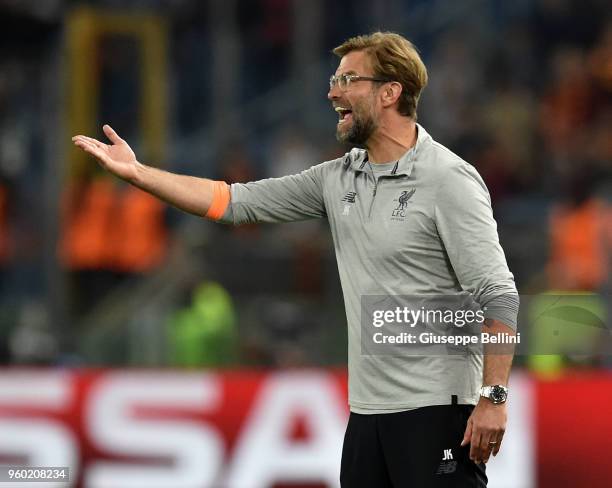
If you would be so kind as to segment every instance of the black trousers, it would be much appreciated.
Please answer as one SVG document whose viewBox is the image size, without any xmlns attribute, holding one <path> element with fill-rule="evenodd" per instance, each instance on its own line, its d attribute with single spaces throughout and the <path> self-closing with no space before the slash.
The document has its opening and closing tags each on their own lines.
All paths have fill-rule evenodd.
<svg viewBox="0 0 612 488">
<path fill-rule="evenodd" d="M 452 404 L 426 407 L 398 413 L 363 415 L 351 412 L 343 444 L 340 481 L 343 488 L 479 488 L 488 486 L 484 464 L 476 464 L 469 459 L 469 446 L 459 447 L 473 406 Z"/>
</svg>

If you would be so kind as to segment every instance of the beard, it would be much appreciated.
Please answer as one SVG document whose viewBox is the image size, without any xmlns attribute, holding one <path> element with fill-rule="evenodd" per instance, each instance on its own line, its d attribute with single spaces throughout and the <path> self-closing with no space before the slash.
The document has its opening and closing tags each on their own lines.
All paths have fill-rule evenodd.
<svg viewBox="0 0 612 488">
<path fill-rule="evenodd" d="M 365 147 L 368 140 L 377 128 L 377 125 L 371 115 L 366 113 L 361 114 L 361 110 L 357 111 L 353 110 L 351 125 L 348 129 L 343 129 L 342 125 L 337 127 L 336 138 L 339 142 L 358 146 Z"/>
</svg>

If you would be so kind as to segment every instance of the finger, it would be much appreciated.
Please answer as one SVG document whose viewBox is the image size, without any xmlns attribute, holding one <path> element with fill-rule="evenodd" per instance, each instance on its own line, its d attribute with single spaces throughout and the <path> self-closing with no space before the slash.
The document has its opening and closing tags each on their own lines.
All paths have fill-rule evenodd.
<svg viewBox="0 0 612 488">
<path fill-rule="evenodd" d="M 481 437 L 480 432 L 473 428 L 472 435 L 470 441 L 470 454 L 469 456 L 471 460 L 477 463 L 480 461 L 480 439 Z"/>
<path fill-rule="evenodd" d="M 494 446 L 493 444 L 490 444 L 490 442 L 495 442 L 495 434 L 489 434 L 483 433 L 481 437 L 481 443 L 479 447 L 480 454 L 480 458 L 483 463 L 486 463 L 489 459 L 492 450 Z"/>
<path fill-rule="evenodd" d="M 496 442 L 492 440 L 488 440 L 486 446 L 483 446 L 482 457 L 482 462 L 486 464 L 490 458 L 491 453 L 493 448 L 494 448 L 494 444 L 490 444 L 490 442 Z"/>
<path fill-rule="evenodd" d="M 501 445 L 503 438 L 503 433 L 497 437 L 497 442 L 493 447 L 492 455 L 495 457 L 498 453 L 500 451 Z"/>
<path fill-rule="evenodd" d="M 81 139 L 91 143 L 92 144 L 97 147 L 102 148 L 106 147 L 107 145 L 93 138 L 85 136 L 80 136 Z"/>
<path fill-rule="evenodd" d="M 87 139 L 91 139 L 84 136 L 80 135 L 72 138 L 73 142 L 75 142 L 75 143 L 80 141 L 81 142 L 92 143 L 92 141 Z"/>
<path fill-rule="evenodd" d="M 500 429 L 491 433 L 488 443 L 486 451 L 487 455 L 487 461 L 492 453 L 493 457 L 498 453 L 500 448 L 504 433 L 504 429 Z"/>
<path fill-rule="evenodd" d="M 465 432 L 462 440 L 460 446 L 462 447 L 468 444 L 470 441 L 472 434 L 472 424 L 470 420 L 468 420 Z"/>
<path fill-rule="evenodd" d="M 101 150 L 105 150 L 106 146 L 100 143 L 94 139 L 83 136 L 80 136 L 73 139 L 74 143 L 80 142 L 86 145 L 92 146 L 100 149 Z"/>
<path fill-rule="evenodd" d="M 75 142 L 75 141 L 80 140 L 86 140 L 90 142 L 100 142 L 93 138 L 83 135 L 79 134 L 72 137 L 71 140 Z"/>
<path fill-rule="evenodd" d="M 109 139 L 111 141 L 116 144 L 118 143 L 125 142 L 118 135 L 109 125 L 105 124 L 103 127 L 103 130 L 105 134 Z"/>
<path fill-rule="evenodd" d="M 95 147 L 106 147 L 106 145 L 101 143 L 98 141 L 92 138 L 90 138 L 86 136 L 78 136 L 73 139 L 75 143 L 80 142 L 91 145 Z"/>
<path fill-rule="evenodd" d="M 74 145 L 84 150 L 89 148 L 92 147 L 91 143 L 79 138 L 78 138 L 74 140 Z"/>
<path fill-rule="evenodd" d="M 479 439 L 476 445 L 476 463 L 483 463 L 487 461 L 490 454 L 490 447 L 488 443 L 491 436 L 481 430 L 479 432 Z"/>
<path fill-rule="evenodd" d="M 488 441 L 483 440 L 484 436 L 481 436 L 481 443 L 478 447 L 477 452 L 477 462 L 480 463 L 485 463 L 488 459 L 490 452 L 489 446 L 488 445 Z"/>
<path fill-rule="evenodd" d="M 86 141 L 79 140 L 74 143 L 86 152 L 97 158 L 101 162 L 106 165 L 106 154 L 102 150 L 90 143 Z"/>
<path fill-rule="evenodd" d="M 82 137 L 77 137 L 79 138 L 75 138 L 74 143 L 76 145 L 88 147 L 98 147 L 91 142 Z"/>
<path fill-rule="evenodd" d="M 95 155 L 94 153 L 100 152 L 99 148 L 98 148 L 89 142 L 81 139 L 75 141 L 75 145 L 80 148 L 89 153 Z"/>
<path fill-rule="evenodd" d="M 79 141 L 85 141 L 85 136 L 81 135 L 77 135 L 77 136 L 72 137 L 72 141 L 75 143 Z"/>
</svg>

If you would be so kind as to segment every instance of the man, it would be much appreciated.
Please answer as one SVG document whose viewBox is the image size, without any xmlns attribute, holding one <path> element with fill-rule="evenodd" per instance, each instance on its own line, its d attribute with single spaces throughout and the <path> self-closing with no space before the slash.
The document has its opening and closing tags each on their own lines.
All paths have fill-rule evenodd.
<svg viewBox="0 0 612 488">
<path fill-rule="evenodd" d="M 506 424 L 506 387 L 513 354 L 461 354 L 406 356 L 362 354 L 361 343 L 361 298 L 371 295 L 450 295 L 469 291 L 485 311 L 487 332 L 514 334 L 519 300 L 499 242 L 486 187 L 475 169 L 435 141 L 415 121 L 418 98 L 427 81 L 426 69 L 413 45 L 399 34 L 379 32 L 350 39 L 333 51 L 341 60 L 331 80 L 328 96 L 338 114 L 337 139 L 366 149 L 352 149 L 346 156 L 311 167 L 300 174 L 230 186 L 222 182 L 172 174 L 140 164 L 126 143 L 108 126 L 103 126 L 112 146 L 81 135 L 73 138 L 76 145 L 96 157 L 102 166 L 119 177 L 184 210 L 222 223 L 281 222 L 327 217 L 332 231 L 347 314 L 349 341 L 349 401 L 351 412 L 342 454 L 341 483 L 343 487 L 486 487 L 485 462 L 499 451 Z"/>
</svg>

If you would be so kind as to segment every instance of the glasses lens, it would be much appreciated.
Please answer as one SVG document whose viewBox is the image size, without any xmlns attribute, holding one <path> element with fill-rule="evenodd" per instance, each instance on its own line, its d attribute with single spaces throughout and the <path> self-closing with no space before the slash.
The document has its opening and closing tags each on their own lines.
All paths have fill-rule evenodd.
<svg viewBox="0 0 612 488">
<path fill-rule="evenodd" d="M 351 75 L 344 74 L 342 75 L 331 75 L 329 82 L 330 89 L 332 89 L 337 85 L 340 89 L 345 90 L 348 88 L 352 79 Z"/>
<path fill-rule="evenodd" d="M 350 82 L 350 78 L 348 75 L 344 74 L 339 77 L 339 82 L 340 88 L 344 90 L 348 87 Z"/>
</svg>

